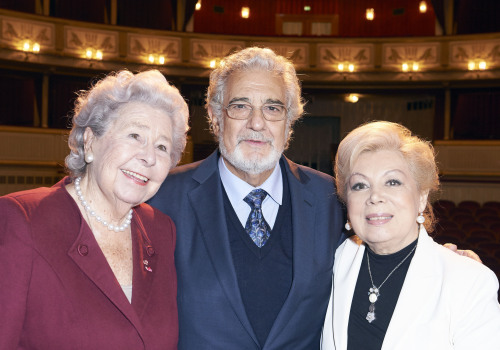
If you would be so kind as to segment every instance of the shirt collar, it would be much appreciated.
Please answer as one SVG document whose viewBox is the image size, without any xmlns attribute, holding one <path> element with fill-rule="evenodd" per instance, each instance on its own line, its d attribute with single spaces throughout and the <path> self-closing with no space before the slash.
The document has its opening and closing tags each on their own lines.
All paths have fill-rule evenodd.
<svg viewBox="0 0 500 350">
<path fill-rule="evenodd" d="M 283 182 L 280 164 L 277 163 L 273 171 L 263 184 L 257 187 L 254 187 L 238 177 L 228 169 L 222 156 L 219 157 L 218 165 L 220 176 L 226 192 L 232 204 L 236 201 L 240 202 L 254 189 L 260 188 L 266 191 L 269 197 L 273 199 L 278 205 L 282 205 L 283 191 Z"/>
</svg>

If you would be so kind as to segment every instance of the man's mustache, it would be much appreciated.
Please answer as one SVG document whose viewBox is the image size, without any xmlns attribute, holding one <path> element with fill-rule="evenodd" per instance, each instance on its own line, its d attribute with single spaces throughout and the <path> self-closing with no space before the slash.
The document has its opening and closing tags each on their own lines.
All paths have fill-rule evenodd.
<svg viewBox="0 0 500 350">
<path fill-rule="evenodd" d="M 254 131 L 248 131 L 241 135 L 238 135 L 237 140 L 238 144 L 243 141 L 250 140 L 263 142 L 267 142 L 271 144 L 273 143 L 274 139 L 271 137 L 267 137 L 260 132 Z"/>
</svg>

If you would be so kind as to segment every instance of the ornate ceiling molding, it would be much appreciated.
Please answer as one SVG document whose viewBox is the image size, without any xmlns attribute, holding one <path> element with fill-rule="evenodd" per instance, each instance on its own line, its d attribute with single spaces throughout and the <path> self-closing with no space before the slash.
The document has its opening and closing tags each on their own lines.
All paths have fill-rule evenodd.
<svg viewBox="0 0 500 350">
<path fill-rule="evenodd" d="M 26 41 L 36 42 L 40 44 L 43 49 L 55 50 L 55 25 L 51 23 L 46 22 L 15 18 L 4 16 L 0 16 L 1 30 L 0 42 L 14 49 L 23 50 L 23 43 Z"/>
<path fill-rule="evenodd" d="M 401 69 L 402 64 L 407 63 L 418 63 L 421 71 L 423 69 L 431 69 L 439 67 L 441 64 L 441 43 L 437 42 L 424 42 L 420 43 L 389 43 L 381 45 L 383 54 L 382 59 L 382 68 L 402 70 Z"/>
<path fill-rule="evenodd" d="M 467 68 L 470 61 L 479 61 L 483 60 L 488 63 L 488 68 L 495 68 L 500 66 L 500 38 L 495 40 L 452 41 L 449 43 L 450 49 L 450 58 L 449 63 L 451 67 L 462 69 Z"/>
<path fill-rule="evenodd" d="M 337 70 L 339 64 L 347 64 L 351 63 L 355 65 L 357 70 L 369 70 L 374 69 L 374 49 L 375 45 L 371 44 L 356 44 L 358 43 L 348 44 L 337 43 L 333 44 L 317 44 L 318 58 L 318 67 L 328 70 L 334 69 Z"/>
<path fill-rule="evenodd" d="M 241 49 L 245 47 L 245 43 L 243 41 L 221 40 L 195 39 L 190 39 L 190 62 L 198 63 L 204 65 L 208 65 L 211 60 L 217 60 L 223 58 L 231 53 Z"/>
</svg>

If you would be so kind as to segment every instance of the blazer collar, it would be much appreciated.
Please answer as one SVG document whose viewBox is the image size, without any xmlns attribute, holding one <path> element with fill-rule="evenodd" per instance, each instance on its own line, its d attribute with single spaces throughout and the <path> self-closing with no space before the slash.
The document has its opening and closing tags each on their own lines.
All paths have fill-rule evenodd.
<svg viewBox="0 0 500 350">
<path fill-rule="evenodd" d="M 157 266 L 158 258 L 155 250 L 149 238 L 143 225 L 141 217 L 139 215 L 135 215 L 133 230 L 133 279 L 132 306 L 139 317 L 142 318 L 144 312 L 152 290 L 151 286 L 157 273 L 163 273 L 157 270 Z"/>
<path fill-rule="evenodd" d="M 209 255 L 210 261 L 213 266 L 220 284 L 235 313 L 244 327 L 257 345 L 259 343 L 246 314 L 238 285 L 236 273 L 233 262 L 227 233 L 228 231 L 223 203 L 223 190 L 217 165 L 219 155 L 216 151 L 201 163 L 191 177 L 200 184 L 187 194 L 196 219 Z"/>
<path fill-rule="evenodd" d="M 399 297 L 382 346 L 383 349 L 389 349 L 402 348 L 397 344 L 406 339 L 405 333 L 413 331 L 413 325 L 420 322 L 421 318 L 430 319 L 426 313 L 433 309 L 428 306 L 435 300 L 439 300 L 440 287 L 440 283 L 433 281 L 440 281 L 441 277 L 435 278 L 439 274 L 437 266 L 439 266 L 438 260 L 433 249 L 434 242 L 422 226 L 419 233 L 418 244 L 406 276 L 404 284 Z"/>
<path fill-rule="evenodd" d="M 336 252 L 333 280 L 333 333 L 336 349 L 343 350 L 347 349 L 347 335 L 349 317 L 352 299 L 363 257 L 365 248 L 364 244 L 357 244 L 353 237 L 346 240 Z"/>
<path fill-rule="evenodd" d="M 412 331 L 412 325 L 419 320 L 425 310 L 429 309 L 428 304 L 439 291 L 439 284 L 431 282 L 436 274 L 436 260 L 432 249 L 433 241 L 428 235 L 425 228 L 421 227 L 417 247 L 409 268 L 397 303 L 383 342 L 382 349 L 393 349 L 402 348 L 397 344 L 401 339 L 405 339 L 405 333 Z M 363 244 L 359 245 L 349 238 L 338 251 L 335 260 L 334 276 L 333 315 L 333 331 L 336 349 L 347 350 L 347 334 L 350 310 L 352 302 L 352 298 L 363 258 L 365 248 Z"/>
<path fill-rule="evenodd" d="M 85 220 L 81 217 L 79 232 L 73 244 L 68 251 L 68 255 L 82 271 L 123 314 L 134 326 L 143 340 L 140 318 L 145 309 L 156 270 L 156 264 L 157 260 L 154 249 L 151 244 L 143 226 L 141 219 L 134 210 L 135 214 L 131 226 L 132 233 L 133 261 L 133 281 L 132 304 L 130 304 L 114 275 L 106 259 Z M 149 270 L 145 269 L 149 266 Z"/>
<path fill-rule="evenodd" d="M 292 212 L 293 242 L 293 279 L 290 291 L 276 319 L 270 332 L 266 346 L 272 347 L 272 340 L 279 339 L 278 335 L 283 331 L 302 301 L 304 290 L 311 288 L 308 277 L 312 272 L 314 266 L 311 262 L 314 256 L 315 214 L 316 199 L 314 194 L 306 187 L 310 180 L 308 176 L 294 163 L 282 155 L 282 160 L 285 166 L 285 173 L 288 180 L 290 193 Z"/>
</svg>

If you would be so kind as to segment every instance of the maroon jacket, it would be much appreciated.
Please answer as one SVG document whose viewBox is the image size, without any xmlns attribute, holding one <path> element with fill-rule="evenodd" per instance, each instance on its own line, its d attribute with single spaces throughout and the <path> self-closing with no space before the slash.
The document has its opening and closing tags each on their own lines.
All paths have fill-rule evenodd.
<svg viewBox="0 0 500 350">
<path fill-rule="evenodd" d="M 177 284 L 174 262 L 175 228 L 170 218 L 145 203 L 135 208 L 131 225 L 133 245 L 133 281 L 132 304 L 128 301 L 75 202 L 64 187 L 70 180 L 66 178 L 52 187 L 14 193 L 0 198 L 0 349 L 83 349 L 87 350 L 100 349 L 163 349 L 177 349 L 178 327 L 176 298 Z"/>
</svg>

